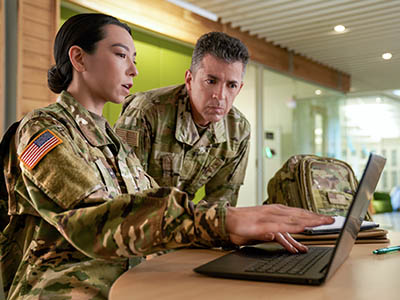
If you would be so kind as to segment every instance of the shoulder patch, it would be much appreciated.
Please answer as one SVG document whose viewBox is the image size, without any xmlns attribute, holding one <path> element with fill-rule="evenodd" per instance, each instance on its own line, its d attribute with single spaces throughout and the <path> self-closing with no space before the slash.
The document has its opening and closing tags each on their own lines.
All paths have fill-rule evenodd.
<svg viewBox="0 0 400 300">
<path fill-rule="evenodd" d="M 130 146 L 133 147 L 138 147 L 139 145 L 139 132 L 134 130 L 130 130 L 121 128 L 117 128 L 115 129 L 116 133 Z"/>
<path fill-rule="evenodd" d="M 19 157 L 20 161 L 23 162 L 25 166 L 29 169 L 33 169 L 37 164 L 44 156 L 58 145 L 64 142 L 51 131 L 47 129 L 39 135 L 32 141 L 27 146 Z"/>
</svg>

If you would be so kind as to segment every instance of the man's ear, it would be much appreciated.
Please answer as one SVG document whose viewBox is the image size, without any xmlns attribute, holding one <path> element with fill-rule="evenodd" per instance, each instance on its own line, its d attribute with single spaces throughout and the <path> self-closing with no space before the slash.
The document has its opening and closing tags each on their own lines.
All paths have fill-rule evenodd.
<svg viewBox="0 0 400 300">
<path fill-rule="evenodd" d="M 85 53 L 83 49 L 80 47 L 75 45 L 71 47 L 68 52 L 69 58 L 74 69 L 78 72 L 84 72 L 86 69 L 84 63 L 84 59 Z"/>
<path fill-rule="evenodd" d="M 189 93 L 191 90 L 191 85 L 193 78 L 192 72 L 188 69 L 185 74 L 185 82 L 186 88 L 188 91 Z"/>
</svg>

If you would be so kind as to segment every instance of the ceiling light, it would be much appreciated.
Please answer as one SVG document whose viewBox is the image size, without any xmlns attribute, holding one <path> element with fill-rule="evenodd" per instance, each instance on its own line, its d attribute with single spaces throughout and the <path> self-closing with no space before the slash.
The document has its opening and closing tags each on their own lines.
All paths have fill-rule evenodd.
<svg viewBox="0 0 400 300">
<path fill-rule="evenodd" d="M 286 104 L 289 109 L 293 109 L 297 107 L 296 106 L 297 104 L 295 99 L 294 98 L 290 98 L 286 103 Z"/>
<path fill-rule="evenodd" d="M 315 91 L 316 96 L 317 95 L 321 95 L 322 93 L 322 91 L 318 89 L 316 90 Z"/>
<path fill-rule="evenodd" d="M 392 93 L 397 96 L 400 96 L 400 90 L 393 90 Z"/>
<path fill-rule="evenodd" d="M 167 0 L 167 1 L 172 3 L 183 8 L 193 12 L 208 19 L 216 22 L 218 20 L 218 16 L 215 14 L 205 9 L 199 7 L 190 3 L 180 0 Z"/>
<path fill-rule="evenodd" d="M 382 58 L 385 60 L 388 60 L 392 58 L 392 54 L 388 52 L 389 53 L 386 53 L 382 54 Z"/>
<path fill-rule="evenodd" d="M 323 133 L 323 132 L 322 128 L 317 128 L 314 130 L 314 134 L 317 135 L 322 135 Z"/>
<path fill-rule="evenodd" d="M 344 33 L 346 31 L 346 27 L 343 25 L 336 25 L 334 28 L 335 32 L 340 33 Z"/>
</svg>

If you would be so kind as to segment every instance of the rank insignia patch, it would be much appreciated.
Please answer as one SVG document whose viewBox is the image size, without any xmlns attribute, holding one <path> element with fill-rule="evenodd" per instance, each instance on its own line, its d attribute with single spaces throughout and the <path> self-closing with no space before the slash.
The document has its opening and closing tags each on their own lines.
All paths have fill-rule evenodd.
<svg viewBox="0 0 400 300">
<path fill-rule="evenodd" d="M 50 151 L 58 145 L 62 143 L 62 140 L 56 136 L 53 132 L 49 130 L 45 130 L 32 141 L 25 149 L 19 157 L 19 158 L 24 164 L 28 169 L 33 169 L 40 160 Z"/>
</svg>

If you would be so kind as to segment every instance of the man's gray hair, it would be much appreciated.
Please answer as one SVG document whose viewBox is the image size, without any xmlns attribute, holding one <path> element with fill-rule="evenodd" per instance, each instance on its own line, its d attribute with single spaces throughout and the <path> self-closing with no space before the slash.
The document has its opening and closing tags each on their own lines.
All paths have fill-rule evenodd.
<svg viewBox="0 0 400 300">
<path fill-rule="evenodd" d="M 196 44 L 195 48 L 193 52 L 191 65 L 190 69 L 192 73 L 196 72 L 202 61 L 205 55 L 209 54 L 228 63 L 233 63 L 238 61 L 242 62 L 243 66 L 243 75 L 249 59 L 249 55 L 247 47 L 238 39 L 221 32 L 210 32 L 201 36 L 198 40 Z"/>
</svg>

